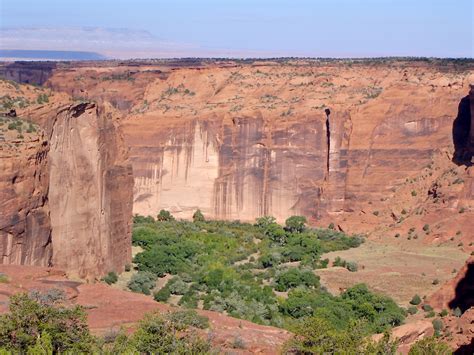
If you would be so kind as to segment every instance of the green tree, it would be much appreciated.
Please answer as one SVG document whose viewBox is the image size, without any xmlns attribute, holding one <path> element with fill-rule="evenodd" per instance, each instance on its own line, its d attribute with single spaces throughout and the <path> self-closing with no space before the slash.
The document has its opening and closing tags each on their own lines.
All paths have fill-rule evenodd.
<svg viewBox="0 0 474 355">
<path fill-rule="evenodd" d="M 287 231 L 293 232 L 300 233 L 304 231 L 306 227 L 307 220 L 306 217 L 302 216 L 290 216 L 285 222 L 285 227 Z"/>
<path fill-rule="evenodd" d="M 162 209 L 157 216 L 157 220 L 160 221 L 173 221 L 174 219 L 170 212 Z"/>
<path fill-rule="evenodd" d="M 39 302 L 31 298 L 26 294 L 18 294 L 10 297 L 10 313 L 0 315 L 0 348 L 9 351 L 22 353 L 43 347 L 48 351 L 52 348 L 53 352 L 91 353 L 96 347 L 96 341 L 89 331 L 86 320 L 86 314 L 81 307 L 66 308 L 58 303 L 61 301 L 55 301 L 51 304 Z"/>
<path fill-rule="evenodd" d="M 205 220 L 204 216 L 199 208 L 194 213 L 192 217 L 193 218 L 193 222 L 204 222 Z"/>
</svg>

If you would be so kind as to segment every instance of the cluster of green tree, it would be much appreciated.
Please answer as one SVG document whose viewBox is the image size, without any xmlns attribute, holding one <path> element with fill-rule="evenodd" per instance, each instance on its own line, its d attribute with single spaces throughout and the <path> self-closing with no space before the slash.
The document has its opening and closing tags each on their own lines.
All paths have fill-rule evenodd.
<svg viewBox="0 0 474 355">
<path fill-rule="evenodd" d="M 196 309 L 201 300 L 204 309 L 222 312 L 258 323 L 285 327 L 292 321 L 309 316 L 324 315 L 336 329 L 345 330 L 352 320 L 365 320 L 367 333 L 380 332 L 402 323 L 406 313 L 389 298 L 371 293 L 364 285 L 358 285 L 348 290 L 340 296 L 334 297 L 322 288 L 313 269 L 326 267 L 329 261 L 321 259 L 321 255 L 326 252 L 358 247 L 365 240 L 360 235 L 350 236 L 332 229 L 309 228 L 303 216 L 291 216 L 283 226 L 278 224 L 273 217 L 263 217 L 258 219 L 255 224 L 219 221 L 207 221 L 199 210 L 194 215 L 193 222 L 176 220 L 168 211 L 161 211 L 156 220 L 152 217 L 134 216 L 133 243 L 143 248 L 143 252 L 137 255 L 134 260 L 139 272 L 133 278 L 154 281 L 150 274 L 160 278 L 166 274 L 176 275 L 167 284 L 154 294 L 156 301 L 167 302 L 171 295 L 180 295 L 179 305 Z M 134 291 L 149 294 L 152 287 L 148 285 L 143 292 L 133 279 L 128 287 Z M 288 292 L 288 297 L 278 297 L 276 292 Z"/>
<path fill-rule="evenodd" d="M 123 331 L 107 334 L 103 339 L 91 335 L 87 324 L 85 311 L 79 306 L 69 308 L 63 305 L 64 296 L 54 290 L 48 293 L 20 294 L 10 297 L 10 312 L 0 316 L 0 354 L 57 354 L 61 353 L 76 354 L 146 354 L 171 353 L 176 354 L 193 353 L 198 354 L 209 353 L 211 349 L 210 343 L 197 336 L 192 329 L 197 328 L 205 329 L 209 327 L 208 319 L 191 310 L 180 311 L 165 315 L 149 314 L 140 322 L 134 334 L 128 335 Z"/>
</svg>

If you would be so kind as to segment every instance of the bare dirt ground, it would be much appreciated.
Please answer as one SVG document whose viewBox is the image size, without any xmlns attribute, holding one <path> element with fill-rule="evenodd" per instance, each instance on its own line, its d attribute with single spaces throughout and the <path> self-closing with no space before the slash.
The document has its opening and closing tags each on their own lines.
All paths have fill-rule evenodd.
<svg viewBox="0 0 474 355">
<path fill-rule="evenodd" d="M 402 305 L 407 305 L 414 294 L 422 296 L 429 296 L 454 276 L 456 271 L 462 267 L 468 255 L 455 245 L 444 245 L 436 246 L 423 244 L 422 242 L 411 240 L 398 243 L 382 244 L 377 241 L 369 240 L 359 247 L 343 251 L 338 251 L 325 254 L 321 258 L 328 258 L 332 261 L 338 256 L 347 261 L 354 261 L 358 263 L 359 268 L 357 272 L 351 272 L 341 267 L 330 267 L 326 269 L 321 269 L 316 271 L 321 278 L 321 282 L 331 293 L 336 294 L 357 283 L 365 283 L 374 291 L 382 293 L 393 298 Z"/>
</svg>

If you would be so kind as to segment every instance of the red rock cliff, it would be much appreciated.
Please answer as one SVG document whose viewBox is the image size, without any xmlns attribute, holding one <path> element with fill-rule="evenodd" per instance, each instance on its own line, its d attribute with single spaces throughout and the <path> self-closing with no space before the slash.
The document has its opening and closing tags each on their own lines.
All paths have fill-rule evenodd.
<svg viewBox="0 0 474 355">
<path fill-rule="evenodd" d="M 84 278 L 97 277 L 109 271 L 122 271 L 125 264 L 131 263 L 131 238 L 132 192 L 133 179 L 131 167 L 127 162 L 127 153 L 111 115 L 103 110 L 101 112 L 95 104 L 84 103 L 64 108 L 57 114 L 51 135 L 51 146 L 49 154 L 50 172 L 50 182 L 49 197 L 51 213 L 53 256 L 52 264 L 67 270 L 69 274 Z"/>
<path fill-rule="evenodd" d="M 3 264 L 23 264 L 61 267 L 71 276 L 92 280 L 102 276 L 110 271 L 122 271 L 127 263 L 131 263 L 131 231 L 133 180 L 131 165 L 127 161 L 128 150 L 124 144 L 113 113 L 104 105 L 100 108 L 94 103 L 72 103 L 63 95 L 51 95 L 47 104 L 40 105 L 36 103 L 37 89 L 1 82 L 1 90 L 10 97 L 22 97 L 27 103 L 25 107 L 18 110 L 18 114 L 37 124 L 33 124 L 24 119 L 2 117 L 0 129 L 0 249 Z M 10 129 L 9 124 L 20 121 L 23 127 Z M 30 125 L 35 128 L 31 133 Z"/>
</svg>

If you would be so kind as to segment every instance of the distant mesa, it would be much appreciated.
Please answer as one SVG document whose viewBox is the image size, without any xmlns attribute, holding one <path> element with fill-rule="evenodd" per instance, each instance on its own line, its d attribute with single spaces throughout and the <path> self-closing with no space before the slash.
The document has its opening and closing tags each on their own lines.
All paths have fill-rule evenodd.
<svg viewBox="0 0 474 355">
<path fill-rule="evenodd" d="M 108 59 L 101 54 L 95 52 L 81 51 L 70 51 L 48 50 L 29 50 L 7 49 L 0 49 L 0 60 L 74 60 L 103 60 Z"/>
</svg>

